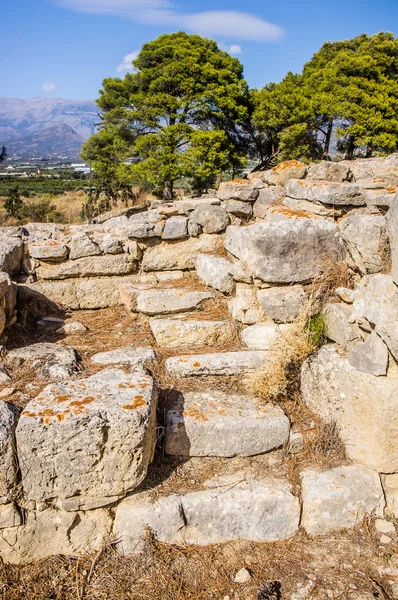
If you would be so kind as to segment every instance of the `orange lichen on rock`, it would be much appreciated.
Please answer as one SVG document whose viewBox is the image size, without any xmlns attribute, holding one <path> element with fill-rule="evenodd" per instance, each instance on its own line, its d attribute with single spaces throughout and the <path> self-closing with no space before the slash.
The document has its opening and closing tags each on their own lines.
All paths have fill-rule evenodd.
<svg viewBox="0 0 398 600">
<path fill-rule="evenodd" d="M 122 407 L 123 409 L 128 410 L 134 410 L 145 407 L 147 403 L 145 399 L 142 395 L 137 395 L 130 404 L 124 405 Z"/>
<path fill-rule="evenodd" d="M 273 173 L 274 172 L 280 172 L 290 168 L 296 167 L 300 168 L 306 166 L 305 164 L 297 160 L 291 160 L 289 161 L 285 161 L 272 168 Z"/>
</svg>

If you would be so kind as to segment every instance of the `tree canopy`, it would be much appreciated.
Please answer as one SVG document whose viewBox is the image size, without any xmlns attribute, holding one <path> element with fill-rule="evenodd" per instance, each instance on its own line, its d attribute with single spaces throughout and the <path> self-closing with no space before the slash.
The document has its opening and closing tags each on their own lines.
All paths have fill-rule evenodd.
<svg viewBox="0 0 398 600">
<path fill-rule="evenodd" d="M 147 182 L 166 199 L 172 199 L 174 182 L 181 176 L 188 177 L 198 187 L 205 187 L 213 182 L 217 173 L 231 165 L 241 165 L 245 155 L 239 143 L 242 125 L 248 120 L 250 101 L 248 87 L 243 77 L 243 68 L 239 61 L 220 49 L 214 41 L 180 32 L 160 36 L 156 41 L 145 44 L 134 63 L 134 72 L 128 73 L 124 79 L 110 78 L 105 80 L 97 103 L 102 112 L 102 129 L 83 146 L 82 157 L 91 162 L 99 175 L 122 183 Z"/>
</svg>

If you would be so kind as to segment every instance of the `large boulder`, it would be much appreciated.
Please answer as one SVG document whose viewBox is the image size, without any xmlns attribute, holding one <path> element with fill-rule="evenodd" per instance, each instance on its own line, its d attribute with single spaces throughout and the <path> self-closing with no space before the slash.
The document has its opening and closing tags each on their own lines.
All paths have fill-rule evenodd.
<svg viewBox="0 0 398 600">
<path fill-rule="evenodd" d="M 378 274 L 366 276 L 362 279 L 355 293 L 355 297 L 353 305 L 353 310 L 352 319 L 360 323 L 364 319 L 373 326 L 376 332 L 383 340 L 396 360 L 398 360 L 398 288 L 395 284 L 390 276 Z"/>
<path fill-rule="evenodd" d="M 13 406 L 1 400 L 0 405 L 0 505 L 7 504 L 15 493 L 16 480 L 18 469 L 15 447 L 15 431 L 18 420 L 18 410 Z"/>
<path fill-rule="evenodd" d="M 242 261 L 255 276 L 268 283 L 298 283 L 310 280 L 329 264 L 344 260 L 345 250 L 337 225 L 333 222 L 318 218 L 307 218 L 303 217 L 291 219 L 286 217 L 276 222 L 259 222 L 244 228 L 238 227 L 228 227 L 226 235 L 225 246 L 228 251 Z"/>
<path fill-rule="evenodd" d="M 91 256 L 65 262 L 60 264 L 50 265 L 41 265 L 37 270 L 37 275 L 40 280 L 61 280 L 70 278 L 85 277 L 111 276 L 118 275 L 126 275 L 134 272 L 137 268 L 137 264 L 133 256 L 126 254 L 118 255 Z"/>
<path fill-rule="evenodd" d="M 142 263 L 142 270 L 147 271 L 178 270 L 194 269 L 196 264 L 196 258 L 199 253 L 214 254 L 219 253 L 222 248 L 224 240 L 223 236 L 203 234 L 198 238 L 191 238 L 185 241 L 171 243 L 163 242 L 159 245 L 152 248 L 148 248 L 145 252 Z"/>
<path fill-rule="evenodd" d="M 171 349 L 182 347 L 191 347 L 214 346 L 226 343 L 232 340 L 234 336 L 234 329 L 231 323 L 224 321 L 204 321 L 176 319 L 152 319 L 150 322 L 150 327 L 158 346 Z"/>
<path fill-rule="evenodd" d="M 317 180 L 333 182 L 342 182 L 351 181 L 352 175 L 349 165 L 344 162 L 320 161 L 322 162 L 311 164 L 308 169 L 307 176 L 307 180 Z"/>
<path fill-rule="evenodd" d="M 288 197 L 310 201 L 329 205 L 346 206 L 364 206 L 366 202 L 360 186 L 356 184 L 346 183 L 333 183 L 326 181 L 318 181 L 290 179 L 285 186 L 285 192 Z"/>
<path fill-rule="evenodd" d="M 355 264 L 362 275 L 377 273 L 384 269 L 389 259 L 388 246 L 388 240 L 386 232 L 386 221 L 385 216 L 352 214 L 339 222 L 340 231 L 349 253 Z"/>
<path fill-rule="evenodd" d="M 230 223 L 230 217 L 224 208 L 220 206 L 206 205 L 202 205 L 193 211 L 190 216 L 190 219 L 194 221 L 203 228 L 204 233 L 211 234 L 219 233 L 225 230 Z"/>
<path fill-rule="evenodd" d="M 293 285 L 291 286 L 279 286 L 262 289 L 257 292 L 257 298 L 259 303 L 269 317 L 276 323 L 289 323 L 293 321 L 298 317 L 300 313 L 304 311 L 308 302 L 308 296 L 303 286 L 299 285 Z"/>
<path fill-rule="evenodd" d="M 125 500 L 117 507 L 114 529 L 115 539 L 119 540 L 118 549 L 124 555 L 132 555 L 142 550 L 147 530 L 150 529 L 158 540 L 166 543 L 204 545 L 224 543 L 235 540 L 249 540 L 257 542 L 269 542 L 286 539 L 294 535 L 298 529 L 300 514 L 299 500 L 293 496 L 289 484 L 284 481 L 264 478 L 260 481 L 243 481 L 233 478 L 220 488 L 215 482 L 209 482 L 210 489 L 181 496 L 175 495 L 160 499 L 153 503 L 143 494 Z"/>
<path fill-rule="evenodd" d="M 217 193 L 217 197 L 221 200 L 238 200 L 246 202 L 254 202 L 258 196 L 260 189 L 264 187 L 263 182 L 259 179 L 246 180 L 240 179 L 221 183 L 221 184 Z"/>
<path fill-rule="evenodd" d="M 343 162 L 349 167 L 353 174 L 356 181 L 373 178 L 380 180 L 381 179 L 390 184 L 394 185 L 398 184 L 398 154 L 394 154 L 385 158 L 377 158 L 359 159 Z"/>
<path fill-rule="evenodd" d="M 257 400 L 251 397 L 216 392 L 195 392 L 179 394 L 168 408 L 166 415 L 165 440 L 165 450 L 168 455 L 189 456 L 219 456 L 223 457 L 244 456 L 252 456 L 265 453 L 283 446 L 288 442 L 290 429 L 289 420 L 281 409 L 272 405 L 258 406 Z"/>
<path fill-rule="evenodd" d="M 74 349 L 70 347 L 45 342 L 31 345 L 16 349 L 9 352 L 6 359 L 7 366 L 15 370 L 27 364 L 32 368 L 40 379 L 57 381 L 67 379 L 78 369 L 78 358 Z"/>
<path fill-rule="evenodd" d="M 46 387 L 40 395 L 29 403 L 20 416 L 16 432 L 18 456 L 22 477 L 24 499 L 39 502 L 52 502 L 56 499 L 67 501 L 77 501 L 88 509 L 111 503 L 139 485 L 145 477 L 148 465 L 152 461 L 156 435 L 156 416 L 157 392 L 152 379 L 141 367 L 135 367 L 131 370 L 109 369 L 82 380 L 55 384 Z"/>
<path fill-rule="evenodd" d="M 196 264 L 196 271 L 198 276 L 206 285 L 214 288 L 223 293 L 232 293 L 235 284 L 230 273 L 233 266 L 231 262 L 224 258 L 205 254 L 198 254 Z"/>
<path fill-rule="evenodd" d="M 166 221 L 164 229 L 162 235 L 162 239 L 167 240 L 171 240 L 182 239 L 188 236 L 188 218 L 184 216 L 173 216 Z"/>
<path fill-rule="evenodd" d="M 376 377 L 370 374 L 361 372 L 351 365 L 347 357 L 339 354 L 336 345 L 324 346 L 319 352 L 305 362 L 302 369 L 301 383 L 303 398 L 307 406 L 327 422 L 336 422 L 341 437 L 346 446 L 347 455 L 353 460 L 383 473 L 393 473 L 398 471 L 398 418 L 396 393 L 398 382 L 398 374 L 396 370 L 389 373 L 388 377 Z"/>
<path fill-rule="evenodd" d="M 336 468 L 322 473 L 309 469 L 301 473 L 303 507 L 301 525 L 309 535 L 326 535 L 339 530 L 353 527 L 365 517 L 375 511 L 381 517 L 385 504 L 383 491 L 378 473 L 361 465 L 351 465 Z"/>
</svg>

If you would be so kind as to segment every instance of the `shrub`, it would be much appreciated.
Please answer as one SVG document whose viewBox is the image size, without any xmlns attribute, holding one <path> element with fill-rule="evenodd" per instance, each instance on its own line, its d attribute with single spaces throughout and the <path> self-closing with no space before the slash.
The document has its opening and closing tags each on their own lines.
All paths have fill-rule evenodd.
<svg viewBox="0 0 398 600">
<path fill-rule="evenodd" d="M 38 199 L 32 199 L 26 202 L 25 203 L 22 210 L 22 216 L 23 218 L 33 222 L 60 222 L 62 219 L 62 214 L 57 209 L 55 205 L 51 203 L 51 198 L 40 198 Z"/>
<path fill-rule="evenodd" d="M 18 186 L 15 186 L 10 189 L 8 194 L 4 203 L 4 207 L 6 211 L 8 216 L 14 218 L 21 219 L 24 206 L 23 200 L 20 195 Z"/>
</svg>

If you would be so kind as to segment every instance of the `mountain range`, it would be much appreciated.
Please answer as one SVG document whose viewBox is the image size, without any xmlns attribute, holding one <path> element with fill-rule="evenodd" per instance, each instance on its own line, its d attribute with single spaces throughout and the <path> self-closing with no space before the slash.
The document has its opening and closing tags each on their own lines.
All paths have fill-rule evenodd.
<svg viewBox="0 0 398 600">
<path fill-rule="evenodd" d="M 9 157 L 56 159 L 62 157 L 77 158 L 82 145 L 94 132 L 100 120 L 99 112 L 94 100 L 75 101 L 62 98 L 46 98 L 36 97 L 28 100 L 9 98 L 0 98 L 0 146 L 6 145 Z"/>
</svg>

